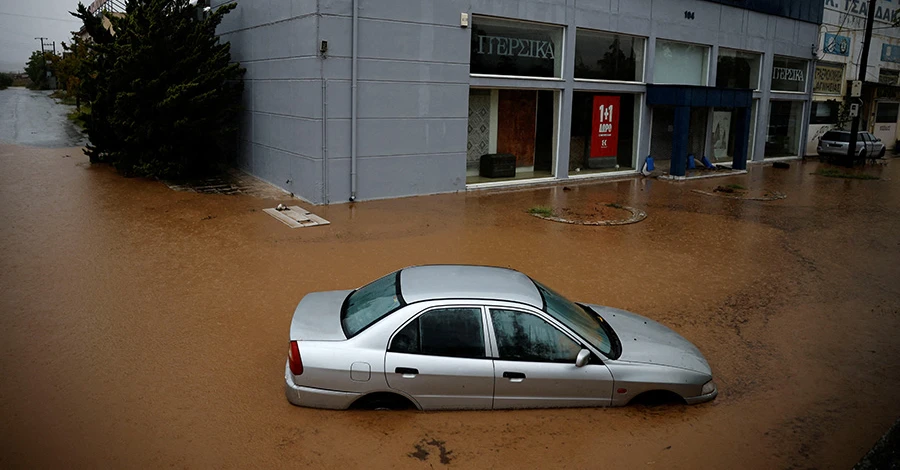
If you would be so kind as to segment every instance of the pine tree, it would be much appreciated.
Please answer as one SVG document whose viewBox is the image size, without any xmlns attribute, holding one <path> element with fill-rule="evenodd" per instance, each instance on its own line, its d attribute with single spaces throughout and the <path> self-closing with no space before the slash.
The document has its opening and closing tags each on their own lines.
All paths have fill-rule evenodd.
<svg viewBox="0 0 900 470">
<path fill-rule="evenodd" d="M 202 19 L 201 7 L 190 5 L 188 0 L 128 0 L 125 15 L 107 17 L 112 25 L 110 31 L 80 3 L 76 15 L 82 19 L 93 40 L 90 45 L 94 52 L 83 86 L 91 101 L 91 114 L 85 126 L 91 143 L 86 152 L 94 162 L 108 162 L 125 175 L 153 176 L 167 178 L 187 177 L 208 171 L 225 162 L 233 147 L 242 86 L 243 69 L 231 60 L 229 43 L 220 43 L 214 31 L 224 16 L 237 5 L 233 3 L 222 5 Z"/>
<path fill-rule="evenodd" d="M 26 64 L 25 71 L 32 83 L 33 89 L 49 89 L 48 73 L 50 70 L 49 64 L 54 60 L 53 54 L 49 52 L 34 51 Z"/>
</svg>

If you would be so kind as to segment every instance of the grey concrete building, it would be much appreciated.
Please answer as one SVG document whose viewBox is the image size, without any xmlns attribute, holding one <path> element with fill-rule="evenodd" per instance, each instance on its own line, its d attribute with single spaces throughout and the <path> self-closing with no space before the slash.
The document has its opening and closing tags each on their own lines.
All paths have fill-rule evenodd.
<svg viewBox="0 0 900 470">
<path fill-rule="evenodd" d="M 687 154 L 742 167 L 748 159 L 800 156 L 806 140 L 811 92 L 810 69 L 823 12 L 822 0 L 294 0 L 242 0 L 219 28 L 221 39 L 231 41 L 233 58 L 247 68 L 239 163 L 244 169 L 315 204 L 461 191 L 467 188 L 638 173 L 648 154 L 674 175 L 683 175 Z"/>
</svg>

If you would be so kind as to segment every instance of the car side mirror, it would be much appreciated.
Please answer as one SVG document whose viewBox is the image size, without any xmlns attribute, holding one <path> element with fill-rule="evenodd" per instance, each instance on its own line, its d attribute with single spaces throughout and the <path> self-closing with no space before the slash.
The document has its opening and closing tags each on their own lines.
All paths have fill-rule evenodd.
<svg viewBox="0 0 900 470">
<path fill-rule="evenodd" d="M 589 350 L 585 349 L 581 349 L 577 355 L 575 363 L 576 367 L 582 367 L 588 364 L 590 359 L 591 354 Z"/>
</svg>

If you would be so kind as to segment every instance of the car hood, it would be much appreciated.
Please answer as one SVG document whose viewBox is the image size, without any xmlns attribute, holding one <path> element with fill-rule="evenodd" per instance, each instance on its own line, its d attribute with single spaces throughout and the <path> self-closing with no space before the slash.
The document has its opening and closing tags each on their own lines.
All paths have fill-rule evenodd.
<svg viewBox="0 0 900 470">
<path fill-rule="evenodd" d="M 602 317 L 612 328 L 618 336 L 621 343 L 622 353 L 617 360 L 637 363 L 656 364 L 685 369 L 711 375 L 711 370 L 707 361 L 697 347 L 670 328 L 648 318 L 627 311 L 596 305 L 588 306 Z"/>
<path fill-rule="evenodd" d="M 334 341 L 346 339 L 340 320 L 341 309 L 344 299 L 350 294 L 351 290 L 316 292 L 308 294 L 300 301 L 295 310 L 290 329 L 290 340 L 298 340 Z"/>
</svg>

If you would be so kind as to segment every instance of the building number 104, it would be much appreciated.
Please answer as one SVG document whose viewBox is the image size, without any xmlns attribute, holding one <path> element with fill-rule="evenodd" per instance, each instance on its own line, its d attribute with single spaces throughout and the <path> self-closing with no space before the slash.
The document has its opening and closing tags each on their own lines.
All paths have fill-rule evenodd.
<svg viewBox="0 0 900 470">
<path fill-rule="evenodd" d="M 695 13 L 692 11 L 684 11 L 684 17 L 685 19 L 694 20 L 695 18 Z"/>
</svg>

